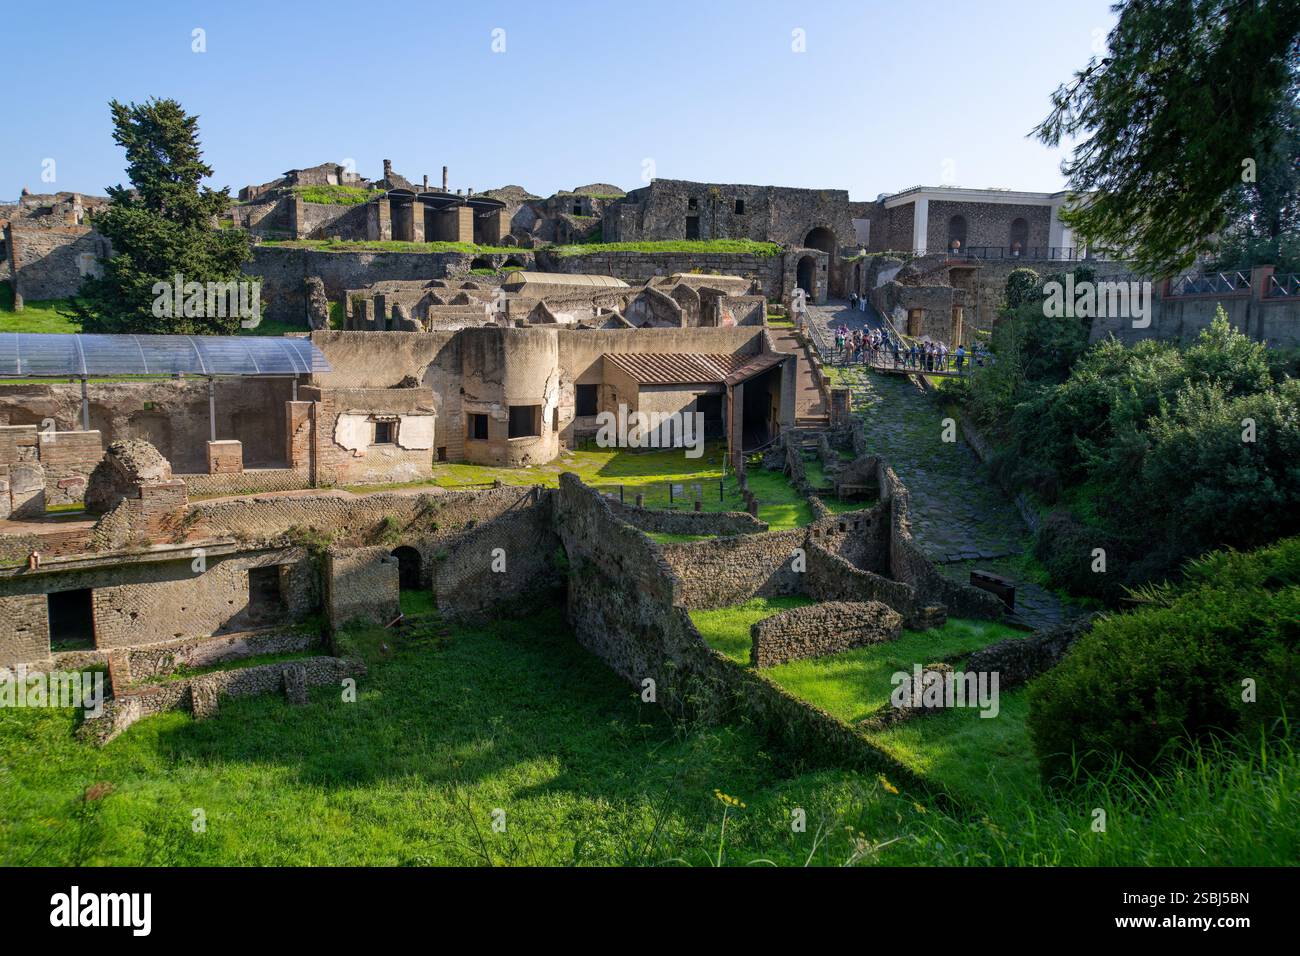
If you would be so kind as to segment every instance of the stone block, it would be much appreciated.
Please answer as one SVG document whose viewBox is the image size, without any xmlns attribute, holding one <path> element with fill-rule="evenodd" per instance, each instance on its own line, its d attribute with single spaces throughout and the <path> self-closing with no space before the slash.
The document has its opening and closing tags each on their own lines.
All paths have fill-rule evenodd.
<svg viewBox="0 0 1300 956">
<path fill-rule="evenodd" d="M 306 668 L 300 664 L 290 664 L 283 671 L 285 696 L 289 703 L 297 705 L 306 705 L 308 701 Z"/>
<path fill-rule="evenodd" d="M 242 449 L 242 443 L 237 440 L 221 440 L 207 442 L 207 461 L 209 474 L 239 474 L 243 472 Z"/>
</svg>

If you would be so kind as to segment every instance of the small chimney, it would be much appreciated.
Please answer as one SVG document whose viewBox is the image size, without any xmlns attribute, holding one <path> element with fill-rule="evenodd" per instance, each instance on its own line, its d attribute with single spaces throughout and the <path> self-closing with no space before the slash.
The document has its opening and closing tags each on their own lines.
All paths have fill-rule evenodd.
<svg viewBox="0 0 1300 956">
<path fill-rule="evenodd" d="M 428 178 L 427 174 L 423 174 L 423 185 L 422 190 L 428 192 Z"/>
<path fill-rule="evenodd" d="M 390 180 L 392 172 L 392 164 L 390 159 L 383 159 L 383 171 L 385 180 Z"/>
<path fill-rule="evenodd" d="M 442 188 L 443 192 L 448 192 L 448 168 L 445 164 L 442 168 Z"/>
</svg>

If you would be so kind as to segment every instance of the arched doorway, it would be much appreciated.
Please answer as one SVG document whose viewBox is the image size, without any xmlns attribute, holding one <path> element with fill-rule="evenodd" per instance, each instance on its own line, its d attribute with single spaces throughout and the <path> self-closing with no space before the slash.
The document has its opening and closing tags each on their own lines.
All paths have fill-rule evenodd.
<svg viewBox="0 0 1300 956">
<path fill-rule="evenodd" d="M 476 257 L 471 260 L 470 267 L 470 272 L 483 271 L 493 271 L 494 267 L 490 259 L 481 257 Z"/>
<path fill-rule="evenodd" d="M 392 551 L 391 555 L 397 559 L 399 564 L 399 589 L 404 590 L 418 590 L 421 586 L 422 561 L 419 552 L 410 546 L 400 546 Z"/>
<path fill-rule="evenodd" d="M 1018 257 L 1025 254 L 1028 240 L 1028 225 L 1026 219 L 1022 217 L 1017 217 L 1011 222 L 1009 233 L 1009 247 L 1012 257 Z"/>
<path fill-rule="evenodd" d="M 805 255 L 798 260 L 796 274 L 796 283 L 799 289 L 803 290 L 808 300 L 815 301 L 816 297 L 816 259 L 810 255 Z"/>
</svg>

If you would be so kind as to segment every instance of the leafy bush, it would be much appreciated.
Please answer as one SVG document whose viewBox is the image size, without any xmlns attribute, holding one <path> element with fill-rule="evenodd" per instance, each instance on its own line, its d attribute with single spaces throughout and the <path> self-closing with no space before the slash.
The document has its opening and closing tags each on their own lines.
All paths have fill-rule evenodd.
<svg viewBox="0 0 1300 956">
<path fill-rule="evenodd" d="M 1300 531 L 1300 386 L 1287 373 L 1292 364 L 1232 328 L 1222 311 L 1192 346 L 1182 347 L 1149 339 L 1129 348 L 1112 339 L 1085 349 L 1081 323 L 1043 319 L 1042 310 L 1030 302 L 994 330 L 994 348 L 998 361 L 952 395 L 992 433 L 1001 450 L 992 463 L 994 476 L 1008 488 L 1033 492 L 1044 505 L 1062 505 L 1087 527 L 1075 530 L 1064 515 L 1046 523 L 1036 549 L 1054 584 L 1115 601 L 1127 586 L 1173 574 L 1185 560 L 1217 547 L 1253 548 Z M 1073 539 L 1081 534 L 1087 540 L 1109 539 L 1115 548 L 1106 579 L 1085 571 L 1092 544 L 1080 555 Z"/>
<path fill-rule="evenodd" d="M 1045 779 L 1067 778 L 1079 767 L 1102 772 L 1117 757 L 1130 766 L 1157 770 L 1176 740 L 1201 740 L 1243 734 L 1249 739 L 1286 730 L 1285 717 L 1300 714 L 1300 538 L 1290 538 L 1272 547 L 1251 553 L 1217 552 L 1189 564 L 1181 585 L 1153 587 L 1137 593 L 1141 608 L 1102 619 L 1074 645 L 1061 664 L 1030 685 L 1028 726 Z M 1246 699 L 1243 681 L 1254 681 L 1255 699 Z"/>
<path fill-rule="evenodd" d="M 1006 303 L 1009 310 L 1015 311 L 1025 304 L 1037 298 L 1042 279 L 1035 270 L 1025 267 L 1021 267 L 1010 271 L 1006 281 Z"/>
</svg>

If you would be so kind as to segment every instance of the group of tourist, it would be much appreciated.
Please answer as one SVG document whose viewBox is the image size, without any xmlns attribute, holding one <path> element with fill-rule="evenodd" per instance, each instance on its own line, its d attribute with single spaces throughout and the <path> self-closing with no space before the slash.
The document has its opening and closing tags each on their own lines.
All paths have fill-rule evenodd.
<svg viewBox="0 0 1300 956">
<path fill-rule="evenodd" d="M 984 366 L 987 354 L 978 342 L 968 349 L 960 343 L 954 351 L 942 342 L 922 341 L 901 342 L 899 338 L 879 329 L 863 330 L 851 330 L 842 324 L 834 329 L 836 353 L 843 364 L 867 364 L 912 369 L 929 372 L 954 372 L 964 374 L 969 361 L 971 366 Z"/>
</svg>

